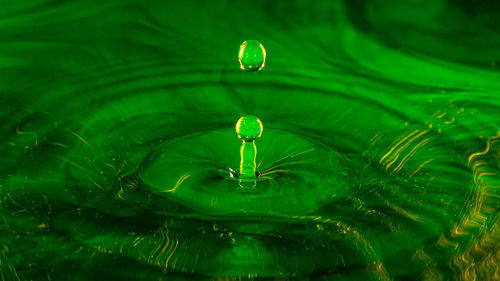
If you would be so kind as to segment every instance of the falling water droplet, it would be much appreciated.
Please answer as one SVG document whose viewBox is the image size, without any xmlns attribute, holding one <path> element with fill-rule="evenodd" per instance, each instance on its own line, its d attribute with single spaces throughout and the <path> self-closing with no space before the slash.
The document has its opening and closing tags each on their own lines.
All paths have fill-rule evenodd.
<svg viewBox="0 0 500 281">
<path fill-rule="evenodd" d="M 240 68 L 249 72 L 253 72 L 258 71 L 265 66 L 266 52 L 263 46 L 259 41 L 255 40 L 247 40 L 242 43 L 240 47 L 239 52 L 238 59 L 239 57 Z"/>
</svg>

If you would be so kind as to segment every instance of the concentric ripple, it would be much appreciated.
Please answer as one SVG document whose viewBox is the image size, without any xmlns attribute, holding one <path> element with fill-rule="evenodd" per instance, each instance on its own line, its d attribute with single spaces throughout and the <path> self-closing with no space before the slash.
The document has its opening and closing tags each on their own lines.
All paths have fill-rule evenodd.
<svg viewBox="0 0 500 281">
<path fill-rule="evenodd" d="M 218 130 L 175 139 L 163 143 L 148 156 L 141 168 L 141 178 L 153 193 L 164 193 L 166 197 L 180 201 L 184 204 L 208 214 L 251 215 L 265 216 L 270 214 L 285 215 L 301 215 L 315 211 L 323 205 L 347 193 L 350 189 L 342 158 L 338 152 L 313 141 L 285 131 L 276 130 L 268 127 L 264 136 L 258 141 L 257 170 L 259 177 L 251 192 L 238 184 L 237 174 L 239 163 L 239 151 L 240 141 L 236 138 L 233 130 Z"/>
<path fill-rule="evenodd" d="M 500 86 L 498 37 L 498 9 L 492 1 L 487 6 L 447 1 L 419 1 L 419 9 L 414 9 L 415 1 L 274 1 L 177 3 L 180 1 L 116 1 L 85 3 L 38 0 L 5 5 L 0 10 L 0 119 L 0 168 L 0 280 L 344 280 L 499 280 L 499 250 Z M 271 173 L 272 180 L 258 180 L 255 194 L 239 194 L 237 181 L 225 180 L 238 165 L 238 140 L 232 131 L 236 118 L 253 113 L 266 123 L 266 132 L 257 141 L 260 173 Z M 265 70 L 250 74 L 239 69 L 236 49 L 245 38 L 256 38 L 267 47 Z"/>
</svg>

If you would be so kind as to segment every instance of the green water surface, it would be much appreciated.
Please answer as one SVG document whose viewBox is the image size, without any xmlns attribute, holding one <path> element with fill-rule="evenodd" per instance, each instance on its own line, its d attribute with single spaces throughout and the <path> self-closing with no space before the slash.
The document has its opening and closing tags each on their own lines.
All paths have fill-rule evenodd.
<svg viewBox="0 0 500 281">
<path fill-rule="evenodd" d="M 0 7 L 0 280 L 430 280 L 500 280 L 500 74 L 496 64 L 500 59 L 500 7 L 496 1 L 397 0 L 313 1 L 288 0 L 270 1 L 57 1 L 38 0 L 32 1 L 6 1 Z M 256 140 L 258 178 L 254 189 L 242 189 L 237 179 L 241 142 L 234 130 L 236 119 L 247 114 L 258 116 L 264 125 L 262 137 Z M 266 49 L 265 67 L 257 72 L 241 71 L 237 56 L 241 42 L 257 39 Z"/>
</svg>

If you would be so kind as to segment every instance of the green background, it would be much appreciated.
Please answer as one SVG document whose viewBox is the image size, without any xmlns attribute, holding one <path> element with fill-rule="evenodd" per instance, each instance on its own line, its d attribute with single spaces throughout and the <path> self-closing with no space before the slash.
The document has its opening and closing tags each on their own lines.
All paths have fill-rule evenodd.
<svg viewBox="0 0 500 281">
<path fill-rule="evenodd" d="M 0 280 L 464 280 L 500 280 L 500 190 L 500 74 L 497 67 L 500 56 L 500 7 L 496 1 L 395 0 L 351 1 L 57 1 L 37 0 L 29 1 L 1 1 L 0 14 Z M 256 183 L 257 195 L 238 192 L 238 181 L 227 180 L 230 169 L 238 169 L 239 140 L 233 130 L 236 120 L 247 113 L 260 117 L 265 127 L 262 137 L 255 142 L 264 166 L 275 172 L 276 178 Z M 253 39 L 260 41 L 267 50 L 266 67 L 251 74 L 238 68 L 238 48 L 243 41 Z M 299 154 L 314 148 L 315 153 Z"/>
</svg>

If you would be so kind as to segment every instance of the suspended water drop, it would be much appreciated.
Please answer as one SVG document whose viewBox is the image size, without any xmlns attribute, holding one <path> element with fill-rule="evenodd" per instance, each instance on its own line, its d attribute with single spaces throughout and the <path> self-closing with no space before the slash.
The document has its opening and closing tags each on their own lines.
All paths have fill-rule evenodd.
<svg viewBox="0 0 500 281">
<path fill-rule="evenodd" d="M 239 52 L 238 59 L 239 57 L 240 68 L 249 72 L 253 72 L 258 71 L 265 66 L 266 52 L 263 46 L 259 41 L 255 40 L 247 40 L 242 43 L 240 47 Z"/>
</svg>

